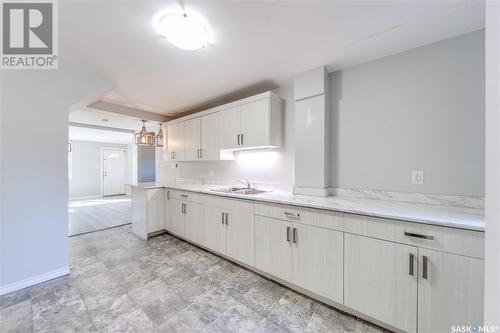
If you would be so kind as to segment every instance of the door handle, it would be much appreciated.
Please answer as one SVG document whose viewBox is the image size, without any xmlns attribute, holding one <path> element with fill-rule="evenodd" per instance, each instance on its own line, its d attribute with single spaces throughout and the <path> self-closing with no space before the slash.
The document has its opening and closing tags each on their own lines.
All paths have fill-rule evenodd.
<svg viewBox="0 0 500 333">
<path fill-rule="evenodd" d="M 422 256 L 423 263 L 422 268 L 422 277 L 423 279 L 427 279 L 428 277 L 428 257 L 426 256 Z"/>
<path fill-rule="evenodd" d="M 171 199 L 170 198 L 170 190 L 168 190 L 167 193 L 167 200 Z"/>
<path fill-rule="evenodd" d="M 407 232 L 405 230 L 404 234 L 405 236 L 417 238 L 429 240 L 433 240 L 435 238 L 431 235 L 424 235 L 415 233 Z"/>
<path fill-rule="evenodd" d="M 290 212 L 285 211 L 284 213 L 287 218 L 296 219 L 300 220 L 300 215 L 299 213 L 295 214 Z"/>
<path fill-rule="evenodd" d="M 244 135 L 242 132 L 241 137 L 241 145 L 244 145 Z"/>
<path fill-rule="evenodd" d="M 224 225 L 224 214 L 226 213 L 222 212 L 221 215 L 221 224 Z"/>
<path fill-rule="evenodd" d="M 298 243 L 298 235 L 297 228 L 293 228 L 293 241 L 294 243 Z"/>
<path fill-rule="evenodd" d="M 181 194 L 181 197 L 186 198 L 189 196 L 186 194 Z"/>
<path fill-rule="evenodd" d="M 228 213 L 225 213 L 225 224 L 228 225 Z"/>
<path fill-rule="evenodd" d="M 202 149 L 200 149 L 202 148 L 198 149 L 198 158 L 202 158 Z"/>
<path fill-rule="evenodd" d="M 414 275 L 414 259 L 415 255 L 412 253 L 410 253 L 409 256 L 409 275 L 412 276 Z"/>
<path fill-rule="evenodd" d="M 240 134 L 237 134 L 237 140 L 239 146 L 240 144 Z"/>
<path fill-rule="evenodd" d="M 287 242 L 290 242 L 290 232 L 291 228 L 292 227 L 288 226 L 286 232 L 286 238 Z"/>
</svg>

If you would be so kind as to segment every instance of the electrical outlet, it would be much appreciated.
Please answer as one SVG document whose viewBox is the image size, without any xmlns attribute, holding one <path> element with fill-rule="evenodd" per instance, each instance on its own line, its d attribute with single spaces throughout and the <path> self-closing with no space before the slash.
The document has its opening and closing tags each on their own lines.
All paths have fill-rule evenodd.
<svg viewBox="0 0 500 333">
<path fill-rule="evenodd" d="M 422 171 L 412 171 L 411 175 L 412 177 L 412 185 L 423 185 L 424 183 L 424 172 Z"/>
</svg>

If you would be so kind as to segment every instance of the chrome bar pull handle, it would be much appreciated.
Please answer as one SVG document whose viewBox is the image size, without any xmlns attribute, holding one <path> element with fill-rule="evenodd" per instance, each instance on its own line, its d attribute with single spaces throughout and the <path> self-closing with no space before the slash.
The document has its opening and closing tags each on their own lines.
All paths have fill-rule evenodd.
<svg viewBox="0 0 500 333">
<path fill-rule="evenodd" d="M 434 238 L 433 236 L 429 235 L 424 235 L 405 231 L 404 234 L 404 235 L 408 237 L 421 238 L 419 239 L 433 240 Z"/>
<path fill-rule="evenodd" d="M 241 145 L 244 145 L 244 135 L 242 132 L 241 137 Z"/>
<path fill-rule="evenodd" d="M 289 225 L 287 228 L 286 234 L 286 238 L 287 242 L 290 242 L 290 232 L 291 228 Z"/>
<path fill-rule="evenodd" d="M 423 279 L 427 279 L 428 277 L 428 257 L 426 256 L 422 256 L 423 263 L 422 268 L 422 277 Z"/>
<path fill-rule="evenodd" d="M 300 214 L 298 213 L 293 213 L 285 211 L 284 213 L 287 218 L 293 219 L 300 220 Z"/>
<path fill-rule="evenodd" d="M 293 228 L 293 241 L 294 243 L 298 243 L 298 235 L 297 228 Z"/>
<path fill-rule="evenodd" d="M 412 253 L 410 253 L 409 256 L 409 275 L 412 276 L 414 275 L 414 261 L 415 255 Z"/>
<path fill-rule="evenodd" d="M 224 214 L 226 213 L 222 212 L 221 215 L 221 224 L 224 225 Z"/>
<path fill-rule="evenodd" d="M 167 193 L 167 200 L 171 199 L 170 198 L 170 190 L 168 190 Z"/>
<path fill-rule="evenodd" d="M 240 144 L 240 134 L 237 134 L 237 140 L 239 146 Z"/>
<path fill-rule="evenodd" d="M 181 194 L 181 197 L 186 198 L 189 196 L 186 194 Z"/>
<path fill-rule="evenodd" d="M 225 213 L 225 224 L 228 225 L 228 213 Z"/>
</svg>

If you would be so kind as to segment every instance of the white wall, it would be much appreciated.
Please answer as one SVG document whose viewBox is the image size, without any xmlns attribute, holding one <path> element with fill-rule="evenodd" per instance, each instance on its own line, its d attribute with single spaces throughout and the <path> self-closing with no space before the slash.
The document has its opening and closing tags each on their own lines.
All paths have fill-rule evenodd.
<svg viewBox="0 0 500 333">
<path fill-rule="evenodd" d="M 36 281 L 52 278 L 68 271 L 68 182 L 67 165 L 68 123 L 68 108 L 71 104 L 97 95 L 113 87 L 107 82 L 93 76 L 90 71 L 65 68 L 62 63 L 59 70 L 44 70 L 2 71 L 0 75 L 0 107 L 1 111 L 0 144 L 1 153 L 0 184 L 0 293 L 28 285 Z"/>
<path fill-rule="evenodd" d="M 331 154 L 330 185 L 334 187 L 372 189 L 396 191 L 484 196 L 484 33 L 479 31 L 336 72 L 330 73 L 331 111 Z M 205 162 L 181 162 L 175 171 L 165 162 L 157 173 L 170 181 L 178 177 L 208 178 L 230 180 L 244 178 L 254 181 L 270 182 L 294 185 L 294 107 L 292 86 L 285 86 L 274 91 L 285 100 L 285 147 L 276 153 L 242 152 L 235 161 Z M 411 170 L 423 170 L 425 174 L 425 184 L 420 186 L 411 185 Z"/>
<path fill-rule="evenodd" d="M 500 326 L 500 62 L 500 2 L 488 1 L 486 5 L 486 201 L 485 265 L 485 324 Z"/>
<path fill-rule="evenodd" d="M 69 180 L 69 195 L 70 199 L 89 197 L 98 197 L 102 195 L 102 173 L 101 148 L 117 148 L 126 150 L 126 182 L 128 182 L 132 172 L 131 166 L 132 166 L 129 155 L 133 153 L 128 151 L 128 146 L 124 144 L 119 144 L 99 142 L 81 141 L 72 140 L 72 176 Z"/>
<path fill-rule="evenodd" d="M 331 183 L 333 187 L 483 196 L 484 190 L 484 31 L 478 31 L 336 72 L 330 75 L 332 92 L 332 109 L 331 132 L 332 138 Z M 424 170 L 425 185 L 411 185 L 411 170 Z"/>
</svg>

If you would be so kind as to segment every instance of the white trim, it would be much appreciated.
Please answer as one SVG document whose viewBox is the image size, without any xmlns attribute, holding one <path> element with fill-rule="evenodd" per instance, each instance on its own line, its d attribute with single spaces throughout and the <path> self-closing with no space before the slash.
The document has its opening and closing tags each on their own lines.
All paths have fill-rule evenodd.
<svg viewBox="0 0 500 333">
<path fill-rule="evenodd" d="M 33 286 L 37 284 L 51 280 L 62 276 L 69 275 L 70 270 L 68 266 L 49 272 L 19 281 L 5 285 L 6 286 L 0 286 L 0 295 L 4 295 L 21 289 Z"/>
<path fill-rule="evenodd" d="M 296 195 L 303 195 L 319 197 L 324 197 L 328 196 L 329 192 L 329 188 L 321 188 L 301 187 L 295 186 L 293 192 Z"/>
<path fill-rule="evenodd" d="M 101 197 L 104 197 L 104 174 L 103 151 L 106 150 L 111 150 L 122 151 L 124 152 L 125 168 L 125 174 L 124 185 L 127 185 L 126 184 L 126 180 L 128 175 L 127 160 L 128 148 L 107 147 L 100 147 L 100 169 L 101 189 Z M 126 187 L 124 186 L 124 193 L 121 194 L 125 194 L 126 194 Z M 116 195 L 120 195 L 120 194 L 116 194 Z"/>
<path fill-rule="evenodd" d="M 96 195 L 86 196 L 74 197 L 70 197 L 69 200 L 70 201 L 90 200 L 91 199 L 101 199 L 102 197 L 103 196 L 98 194 Z"/>
</svg>

